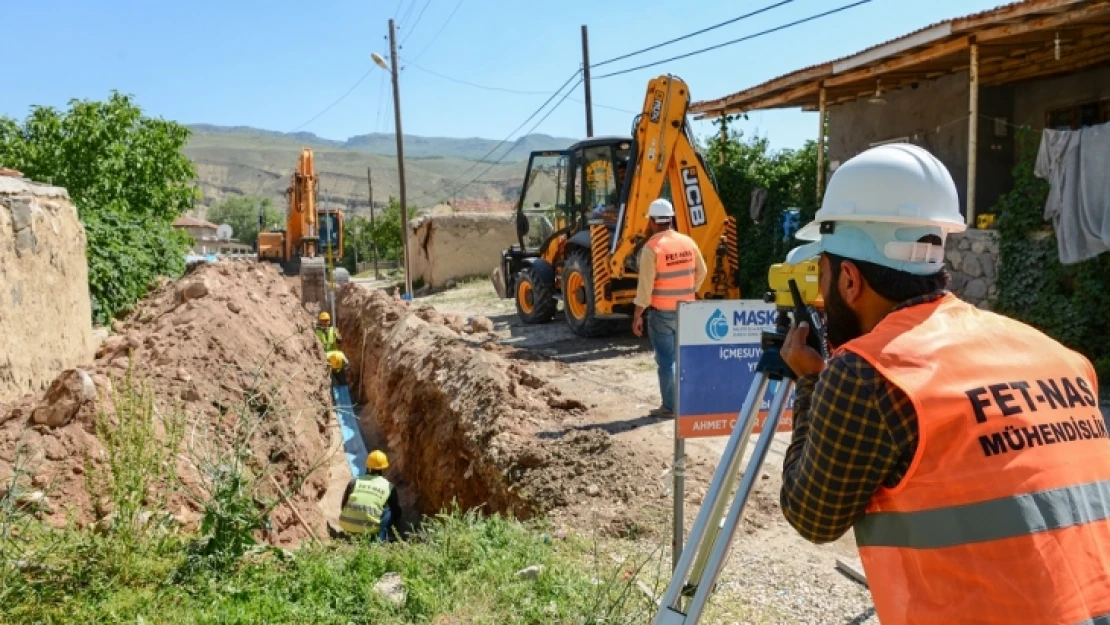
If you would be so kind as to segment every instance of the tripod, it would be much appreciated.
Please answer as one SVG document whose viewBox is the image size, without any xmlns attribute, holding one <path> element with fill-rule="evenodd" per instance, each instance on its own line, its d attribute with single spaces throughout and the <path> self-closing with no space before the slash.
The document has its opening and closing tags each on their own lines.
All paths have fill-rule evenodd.
<svg viewBox="0 0 1110 625">
<path fill-rule="evenodd" d="M 764 331 L 761 337 L 762 355 L 757 365 L 756 374 L 743 404 L 739 419 L 728 441 L 701 508 L 692 527 L 687 548 L 682 550 L 671 580 L 660 602 L 660 610 L 653 621 L 653 625 L 694 625 L 699 621 L 717 581 L 748 500 L 771 445 L 795 381 L 795 375 L 782 359 L 780 354 L 791 320 L 786 310 L 779 308 L 774 331 Z M 720 521 L 727 499 L 740 475 L 738 469 L 759 414 L 761 403 L 771 381 L 775 381 L 778 386 L 771 402 L 769 413 L 737 492 L 725 518 Z M 818 330 L 811 321 L 811 337 Z M 799 322 L 811 316 L 806 312 Z M 792 284 L 798 304 L 800 299 Z M 800 313 L 805 310 L 804 306 L 796 310 Z"/>
</svg>

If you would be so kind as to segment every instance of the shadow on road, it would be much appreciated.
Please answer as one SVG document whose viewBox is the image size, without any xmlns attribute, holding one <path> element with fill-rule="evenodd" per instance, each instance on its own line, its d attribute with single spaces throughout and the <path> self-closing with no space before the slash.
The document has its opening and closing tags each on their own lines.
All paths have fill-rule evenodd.
<svg viewBox="0 0 1110 625">
<path fill-rule="evenodd" d="M 538 432 L 536 437 L 546 440 L 559 439 L 574 431 L 603 430 L 609 434 L 614 435 L 633 430 L 643 426 L 652 425 L 662 422 L 674 420 L 669 417 L 642 416 L 631 419 L 598 423 L 594 423 L 578 426 L 573 426 L 559 430 Z"/>
<path fill-rule="evenodd" d="M 561 312 L 549 323 L 533 325 L 525 325 L 514 312 L 489 317 L 497 330 L 509 330 L 510 336 L 499 341 L 503 344 L 539 353 L 545 357 L 569 363 L 578 363 L 623 357 L 652 351 L 648 337 L 636 337 L 631 331 L 631 323 L 623 324 L 617 332 L 609 336 L 594 338 L 583 338 L 574 334 L 567 325 Z M 527 355 L 521 354 L 518 358 L 527 359 Z"/>
</svg>

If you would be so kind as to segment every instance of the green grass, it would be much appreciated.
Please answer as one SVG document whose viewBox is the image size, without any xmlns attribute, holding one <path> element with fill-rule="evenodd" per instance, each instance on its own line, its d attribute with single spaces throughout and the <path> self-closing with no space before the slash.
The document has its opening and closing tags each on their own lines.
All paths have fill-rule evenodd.
<svg viewBox="0 0 1110 625">
<path fill-rule="evenodd" d="M 82 531 L 68 531 L 51 561 L 59 569 L 36 578 L 17 576 L 3 580 L 10 590 L 4 609 L 8 623 L 311 623 L 322 624 L 373 623 L 380 625 L 435 622 L 436 618 L 452 617 L 463 623 L 532 624 L 640 623 L 647 617 L 648 600 L 632 585 L 593 569 L 588 546 L 573 539 L 553 542 L 536 527 L 505 519 L 456 513 L 434 518 L 413 541 L 383 545 L 338 542 L 290 553 L 272 549 L 248 556 L 232 574 L 185 573 L 186 540 L 164 541 L 125 571 L 111 567 L 112 539 Z M 408 593 L 403 606 L 395 607 L 373 589 L 376 582 L 387 572 L 400 573 Z M 534 564 L 544 567 L 536 579 L 517 578 L 516 572 Z M 607 580 L 595 585 L 591 579 Z"/>
</svg>

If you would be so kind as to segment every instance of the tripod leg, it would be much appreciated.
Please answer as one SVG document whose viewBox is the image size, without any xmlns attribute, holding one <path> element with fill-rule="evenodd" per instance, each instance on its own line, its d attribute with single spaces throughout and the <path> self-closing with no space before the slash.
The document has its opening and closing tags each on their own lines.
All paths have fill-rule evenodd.
<svg viewBox="0 0 1110 625">
<path fill-rule="evenodd" d="M 725 501 L 722 497 L 730 492 L 737 477 L 737 469 L 759 412 L 759 408 L 770 382 L 764 373 L 758 373 L 749 390 L 737 423 L 730 437 L 691 530 L 687 545 L 681 552 L 671 580 L 660 602 L 662 609 L 654 623 L 661 625 L 669 622 L 667 614 L 677 603 L 695 558 L 701 559 L 702 546 L 713 543 L 705 540 L 706 531 L 710 531 L 715 537 L 718 522 L 724 510 Z"/>
<path fill-rule="evenodd" d="M 707 566 L 708 575 L 698 583 L 696 592 L 687 610 L 687 623 L 697 623 L 706 604 L 710 593 L 715 585 L 741 519 L 745 507 L 769 450 L 786 405 L 787 399 L 794 386 L 794 380 L 785 379 L 778 388 L 771 405 L 768 417 L 755 448 L 751 459 L 720 535 L 713 545 Z"/>
</svg>

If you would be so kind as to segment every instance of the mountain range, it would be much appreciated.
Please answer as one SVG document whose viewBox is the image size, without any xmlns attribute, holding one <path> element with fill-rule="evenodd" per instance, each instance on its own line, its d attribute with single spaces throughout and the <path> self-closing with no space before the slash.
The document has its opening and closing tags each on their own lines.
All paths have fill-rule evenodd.
<svg viewBox="0 0 1110 625">
<path fill-rule="evenodd" d="M 204 195 L 198 215 L 203 215 L 205 207 L 230 194 L 253 194 L 272 198 L 280 208 L 285 205 L 285 191 L 302 147 L 313 148 L 322 201 L 341 203 L 346 211 L 356 214 L 369 211 L 367 169 L 371 175 L 375 206 L 385 206 L 390 196 L 399 197 L 395 135 L 382 133 L 353 136 L 344 141 L 322 138 L 310 132 L 286 133 L 243 126 L 223 126 L 195 123 L 185 153 L 196 165 L 199 185 Z M 499 204 L 516 200 L 529 153 L 538 150 L 564 149 L 578 140 L 533 133 L 509 142 L 480 138 L 404 136 L 407 203 L 424 209 L 450 200 L 469 200 L 479 203 Z"/>
</svg>

